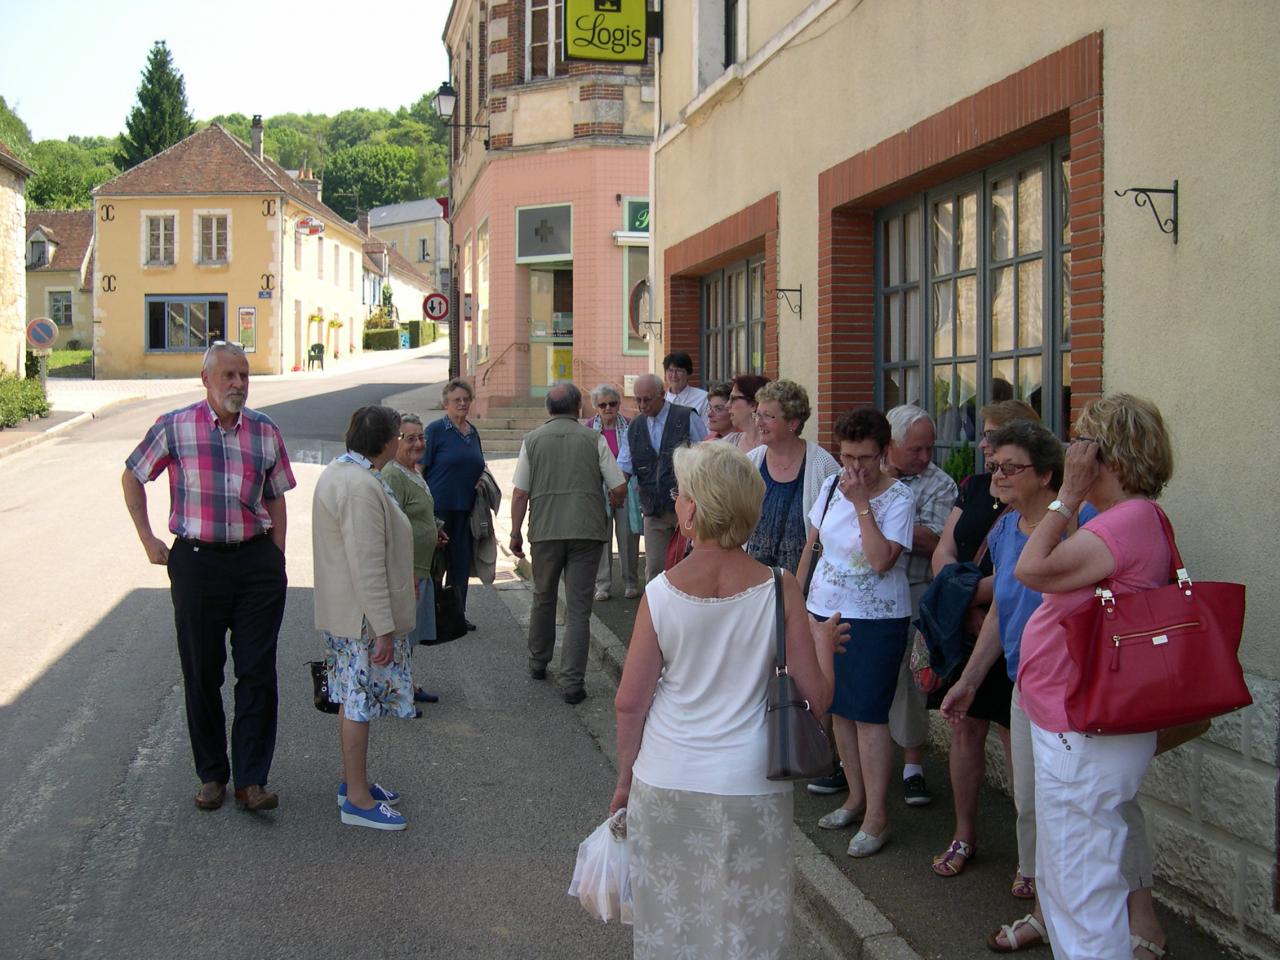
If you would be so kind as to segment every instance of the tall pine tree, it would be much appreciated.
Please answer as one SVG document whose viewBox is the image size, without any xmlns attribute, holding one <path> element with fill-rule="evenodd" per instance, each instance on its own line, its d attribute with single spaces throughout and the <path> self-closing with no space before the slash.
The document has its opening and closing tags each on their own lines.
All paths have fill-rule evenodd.
<svg viewBox="0 0 1280 960">
<path fill-rule="evenodd" d="M 151 49 L 138 91 L 137 102 L 126 121 L 126 131 L 120 135 L 121 150 L 118 159 L 121 169 L 129 169 L 192 134 L 195 130 L 193 119 L 189 113 L 183 77 L 174 67 L 172 57 L 164 41 L 158 41 Z"/>
</svg>

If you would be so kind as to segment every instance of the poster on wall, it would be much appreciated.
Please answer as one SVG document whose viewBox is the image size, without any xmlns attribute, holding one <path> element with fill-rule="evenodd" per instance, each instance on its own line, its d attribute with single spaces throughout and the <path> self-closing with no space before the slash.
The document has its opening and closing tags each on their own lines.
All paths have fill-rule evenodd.
<svg viewBox="0 0 1280 960">
<path fill-rule="evenodd" d="M 251 353 L 256 351 L 256 307 L 238 307 L 238 339 L 246 352 Z"/>
</svg>

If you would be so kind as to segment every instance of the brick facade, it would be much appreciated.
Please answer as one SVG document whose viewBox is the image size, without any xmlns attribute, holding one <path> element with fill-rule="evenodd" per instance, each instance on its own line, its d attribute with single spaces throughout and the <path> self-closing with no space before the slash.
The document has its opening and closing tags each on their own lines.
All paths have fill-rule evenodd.
<svg viewBox="0 0 1280 960">
<path fill-rule="evenodd" d="M 1062 136 L 1069 136 L 1071 163 L 1070 221 L 1073 246 L 1070 281 L 1072 415 L 1102 391 L 1103 302 L 1102 125 L 1102 34 L 1091 34 L 819 174 L 818 324 L 820 436 L 831 427 L 835 411 L 873 400 L 875 368 L 872 235 L 875 210 L 899 199 L 972 172 Z"/>
<path fill-rule="evenodd" d="M 665 251 L 663 269 L 666 310 L 663 333 L 667 351 L 688 352 L 694 362 L 693 381 L 701 382 L 700 333 L 700 277 L 729 264 L 757 254 L 763 254 L 764 277 L 765 377 L 776 378 L 778 374 L 778 312 L 776 295 L 778 256 L 778 195 L 772 193 L 748 207 L 669 247 Z"/>
</svg>

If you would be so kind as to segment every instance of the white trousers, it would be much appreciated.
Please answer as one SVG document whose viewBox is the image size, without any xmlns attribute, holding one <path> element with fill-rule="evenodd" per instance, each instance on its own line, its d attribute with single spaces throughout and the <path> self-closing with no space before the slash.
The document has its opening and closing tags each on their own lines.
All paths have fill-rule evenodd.
<svg viewBox="0 0 1280 960">
<path fill-rule="evenodd" d="M 1132 960 L 1127 909 L 1129 886 L 1121 868 L 1128 829 L 1122 807 L 1135 798 L 1155 749 L 1156 733 L 1119 736 L 1086 736 L 1073 732 L 1050 732 L 1031 723 L 1035 773 L 1037 888 L 1055 960 Z"/>
</svg>

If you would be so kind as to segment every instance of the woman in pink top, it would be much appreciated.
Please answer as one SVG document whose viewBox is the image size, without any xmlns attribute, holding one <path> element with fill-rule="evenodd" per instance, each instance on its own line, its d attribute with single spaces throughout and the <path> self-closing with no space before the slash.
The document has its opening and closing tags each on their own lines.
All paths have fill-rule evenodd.
<svg viewBox="0 0 1280 960">
<path fill-rule="evenodd" d="M 1079 675 L 1068 653 L 1062 619 L 1083 604 L 1094 601 L 1095 585 L 1106 579 L 1117 596 L 1151 589 L 1167 583 L 1170 553 L 1154 503 L 1171 476 L 1173 461 L 1170 439 L 1159 411 L 1149 402 L 1123 393 L 1093 401 L 1079 416 L 1058 498 L 1038 521 L 1014 571 L 1024 585 L 1045 595 L 1023 630 L 1018 680 L 1021 706 L 1031 721 L 1035 776 L 1037 835 L 1037 886 L 1056 960 L 1150 960 L 1164 955 L 1163 945 L 1132 935 L 1125 905 L 1129 893 L 1120 860 L 1129 831 L 1122 808 L 1132 804 L 1155 749 L 1156 733 L 1093 737 L 1070 730 L 1064 701 Z M 1100 513 L 1065 540 L 1060 540 L 1071 518 L 1087 499 Z"/>
</svg>

